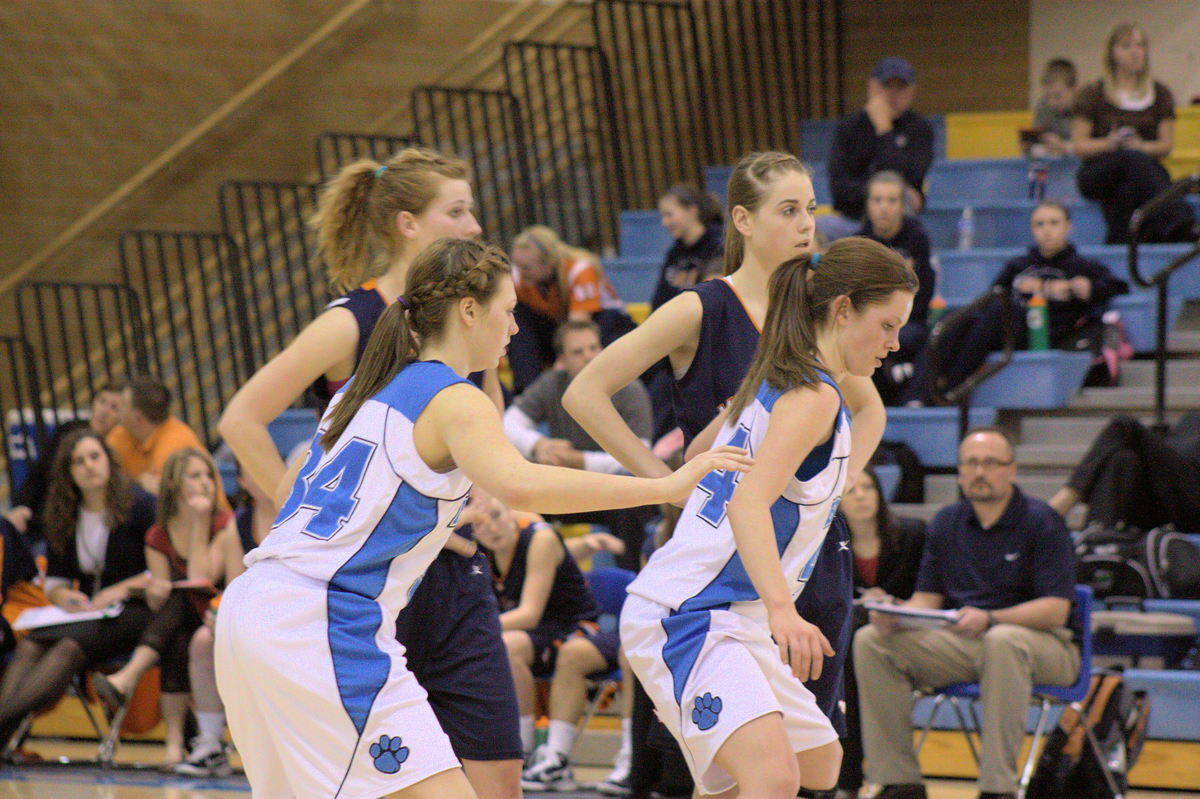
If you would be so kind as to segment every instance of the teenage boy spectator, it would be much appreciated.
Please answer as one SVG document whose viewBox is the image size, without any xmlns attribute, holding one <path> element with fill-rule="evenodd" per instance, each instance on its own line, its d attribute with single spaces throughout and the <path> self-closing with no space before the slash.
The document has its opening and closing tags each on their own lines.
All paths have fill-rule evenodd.
<svg viewBox="0 0 1200 799">
<path fill-rule="evenodd" d="M 828 216 L 818 218 L 818 229 L 832 240 L 853 233 L 865 213 L 867 180 L 875 173 L 884 170 L 894 170 L 904 176 L 909 188 L 905 191 L 912 214 L 919 213 L 924 206 L 923 183 L 933 159 L 934 130 L 929 123 L 911 110 L 916 91 L 916 74 L 909 62 L 896 56 L 881 60 L 872 70 L 867 89 L 868 98 L 863 108 L 848 115 L 839 122 L 835 131 L 828 167 L 834 209 L 841 218 Z"/>
<path fill-rule="evenodd" d="M 929 302 L 933 295 L 936 279 L 930 261 L 931 248 L 929 239 L 919 221 L 905 213 L 905 200 L 908 187 L 903 176 L 891 169 L 874 174 L 867 182 L 866 220 L 857 234 L 875 240 L 897 251 L 910 263 L 920 282 L 909 319 L 899 334 L 900 349 L 888 357 L 882 368 L 876 370 L 873 379 L 886 405 L 899 405 L 910 398 L 904 388 L 913 374 L 913 363 L 924 346 L 929 334 L 927 322 Z"/>
<path fill-rule="evenodd" d="M 960 682 L 979 682 L 983 704 L 979 787 L 981 799 L 1015 797 L 1018 758 L 1033 684 L 1070 685 L 1077 679 L 1081 656 L 1068 627 L 1074 590 L 1074 556 L 1070 535 L 1062 519 L 1046 502 L 1024 495 L 1015 484 L 1017 469 L 1013 447 L 999 429 L 981 428 L 968 433 L 959 449 L 958 482 L 966 498 L 941 510 L 929 524 L 915 592 L 905 607 L 956 610 L 956 622 L 938 629 L 898 629 L 894 616 L 871 612 L 870 624 L 857 632 L 852 650 L 858 682 L 863 741 L 869 779 L 885 786 L 876 799 L 926 799 L 919 763 L 912 748 L 911 719 L 914 689 Z"/>
<path fill-rule="evenodd" d="M 1037 157 L 1060 157 L 1071 155 L 1071 126 L 1076 95 L 1077 73 L 1073 62 L 1063 58 L 1054 58 L 1046 64 L 1039 82 L 1041 93 L 1034 110 L 1033 125 L 1039 132 L 1039 142 L 1028 149 L 1028 154 Z"/>
<path fill-rule="evenodd" d="M 604 451 L 562 407 L 562 397 L 571 381 L 601 350 L 600 329 L 591 320 L 569 320 L 558 327 L 552 340 L 558 361 L 555 368 L 545 371 L 529 385 L 507 410 L 503 418 L 505 432 L 514 445 L 530 460 L 540 463 L 607 473 L 625 473 L 617 460 Z M 592 522 L 604 525 L 625 543 L 625 553 L 616 560 L 619 566 L 636 572 L 643 541 L 645 524 L 653 514 L 653 509 L 634 508 L 586 514 L 574 514 L 554 517 L 565 522 Z M 640 438 L 649 445 L 652 428 L 652 414 L 647 391 L 639 381 L 634 381 L 613 396 L 613 402 L 621 416 Z M 539 431 L 539 424 L 548 428 L 548 435 Z"/>
</svg>

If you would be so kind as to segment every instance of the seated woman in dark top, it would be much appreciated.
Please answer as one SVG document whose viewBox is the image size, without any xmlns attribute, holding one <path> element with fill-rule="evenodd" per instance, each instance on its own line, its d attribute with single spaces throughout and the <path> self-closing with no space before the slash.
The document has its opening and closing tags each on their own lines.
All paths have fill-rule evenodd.
<svg viewBox="0 0 1200 799">
<path fill-rule="evenodd" d="M 130 653 L 153 616 L 143 596 L 165 596 L 170 585 L 152 579 L 147 572 L 144 545 L 145 533 L 154 522 L 155 498 L 133 485 L 116 464 L 102 436 L 88 427 L 68 433 L 58 448 L 50 476 L 43 521 L 48 547 L 46 595 L 55 605 L 70 612 L 90 611 L 123 601 L 123 610 L 113 617 L 32 629 L 18 644 L 0 687 L 0 747 L 7 743 L 26 715 L 61 696 L 78 670 Z"/>
<path fill-rule="evenodd" d="M 925 522 L 892 516 L 874 470 L 867 466 L 852 487 L 844 492 L 840 508 L 850 528 L 854 567 L 854 581 L 857 599 L 885 600 L 890 597 L 900 600 L 909 598 L 914 590 L 925 538 Z M 842 740 L 843 754 L 837 798 L 856 797 L 864 781 L 862 748 L 857 686 L 853 666 L 853 657 L 847 657 L 844 673 L 845 709 L 847 737 Z M 866 610 L 856 603 L 854 625 L 856 630 L 868 622 Z"/>
<path fill-rule="evenodd" d="M 597 625 L 601 612 L 575 559 L 599 550 L 623 549 L 623 542 L 607 534 L 594 534 L 566 543 L 552 526 L 527 514 L 516 516 L 509 508 L 476 486 L 461 522 L 472 524 L 475 539 L 486 551 L 501 612 L 500 620 L 517 690 L 522 741 L 527 755 L 533 742 L 534 678 L 551 679 L 548 740 L 528 762 L 522 781 L 527 790 L 575 790 L 574 778 L 567 760 L 576 738 L 576 726 L 585 706 L 588 674 L 617 668 L 619 641 L 616 631 L 601 631 Z"/>
</svg>

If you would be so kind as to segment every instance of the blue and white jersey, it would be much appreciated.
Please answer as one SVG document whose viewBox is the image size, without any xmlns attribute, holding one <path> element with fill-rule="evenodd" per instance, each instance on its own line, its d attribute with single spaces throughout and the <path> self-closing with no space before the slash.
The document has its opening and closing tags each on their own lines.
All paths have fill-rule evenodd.
<svg viewBox="0 0 1200 799">
<path fill-rule="evenodd" d="M 417 453 L 413 439 L 413 425 L 433 397 L 450 385 L 469 382 L 438 361 L 409 363 L 384 389 L 363 404 L 329 453 L 316 443 L 327 428 L 329 415 L 344 395 L 344 389 L 335 396 L 320 425 L 308 457 L 266 540 L 246 556 L 247 568 L 264 561 L 277 561 L 298 573 L 328 585 L 328 610 L 331 624 L 341 621 L 371 637 L 376 628 L 366 629 L 370 618 L 380 625 L 378 633 L 387 638 L 393 637 L 395 619 L 454 527 L 472 484 L 457 468 L 443 474 L 432 471 Z"/>
<path fill-rule="evenodd" d="M 766 613 L 737 551 L 726 508 L 740 480 L 741 472 L 712 471 L 700 481 L 689 497 L 672 538 L 654 554 L 627 591 L 682 613 L 695 610 L 728 609 L 751 614 Z M 837 415 L 829 439 L 812 450 L 769 511 L 785 577 L 791 583 L 793 600 L 798 596 L 808 580 L 841 498 L 850 448 L 850 417 L 843 403 Z M 783 392 L 762 383 L 753 401 L 733 420 L 727 421 L 714 442 L 747 448 L 753 456 L 766 434 L 772 408 Z M 820 379 L 838 389 L 833 380 L 821 371 Z"/>
</svg>

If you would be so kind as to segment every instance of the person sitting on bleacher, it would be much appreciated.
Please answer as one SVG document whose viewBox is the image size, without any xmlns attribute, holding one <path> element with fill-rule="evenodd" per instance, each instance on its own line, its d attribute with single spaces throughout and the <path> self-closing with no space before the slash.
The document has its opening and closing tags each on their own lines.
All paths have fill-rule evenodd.
<svg viewBox="0 0 1200 799">
<path fill-rule="evenodd" d="M 1131 22 L 1115 26 L 1107 41 L 1103 55 L 1104 77 L 1079 91 L 1072 128 L 1072 144 L 1076 154 L 1083 162 L 1076 176 L 1081 196 L 1100 203 L 1107 226 L 1106 244 L 1122 244 L 1130 241 L 1129 222 L 1134 210 L 1171 186 L 1171 177 L 1160 161 L 1170 155 L 1174 142 L 1175 112 L 1172 94 L 1165 85 L 1153 80 L 1150 74 L 1147 37 L 1142 29 Z M 1181 197 L 1163 204 L 1143 225 L 1142 240 L 1154 242 L 1178 242 L 1195 240 L 1199 234 L 1193 212 Z"/>
<path fill-rule="evenodd" d="M 189 697 L 188 647 L 194 633 L 203 623 L 209 600 L 214 594 L 213 583 L 220 577 L 225 564 L 224 552 L 227 540 L 237 541 L 237 531 L 232 512 L 217 506 L 218 471 L 211 457 L 203 450 L 187 447 L 172 454 L 164 464 L 156 522 L 145 534 L 146 560 L 155 580 L 168 586 L 167 594 L 150 597 L 150 605 L 156 612 L 127 664 L 111 676 L 94 676 L 97 692 L 112 708 L 123 706 L 130 699 L 144 672 L 159 663 L 166 748 L 164 765 L 172 768 L 184 760 L 184 726 Z M 185 580 L 188 586 L 176 585 Z"/>
<path fill-rule="evenodd" d="M 42 522 L 44 505 L 57 449 L 61 441 L 75 429 L 89 428 L 106 437 L 118 423 L 123 405 L 123 382 L 115 381 L 103 385 L 95 392 L 90 407 L 90 413 L 84 418 L 64 421 L 56 428 L 45 449 L 29 467 L 28 476 L 12 497 L 12 508 L 3 516 L 32 544 L 43 540 Z"/>
<path fill-rule="evenodd" d="M 624 551 L 620 541 L 605 533 L 565 541 L 552 526 L 529 514 L 514 515 L 508 507 L 476 486 L 460 522 L 472 525 L 475 539 L 486 551 L 501 612 L 500 620 L 517 690 L 522 741 L 528 766 L 521 780 L 526 790 L 576 790 L 569 759 L 586 699 L 588 675 L 617 668 L 619 641 L 617 632 L 598 630 L 599 608 L 575 559 L 599 550 Z M 551 679 L 548 741 L 530 757 L 534 734 L 535 679 Z"/>
<path fill-rule="evenodd" d="M 910 264 L 920 281 L 920 288 L 914 298 L 909 320 L 900 331 L 899 340 L 900 349 L 888 357 L 881 368 L 875 371 L 873 378 L 885 405 L 901 405 L 913 398 L 906 389 L 914 371 L 913 366 L 928 337 L 928 307 L 937 281 L 930 262 L 931 248 L 929 239 L 918 219 L 906 213 L 906 198 L 908 186 L 903 176 L 890 169 L 874 174 L 867 182 L 866 220 L 857 234 L 877 241 L 899 252 Z"/>
<path fill-rule="evenodd" d="M 150 377 L 138 377 L 130 380 L 124 387 L 122 408 L 118 424 L 108 433 L 107 440 L 123 470 L 143 488 L 153 494 L 157 494 L 164 464 L 171 454 L 186 447 L 205 450 L 194 431 L 185 423 L 170 413 L 171 392 L 164 384 Z M 224 494 L 218 484 L 219 496 L 224 504 Z"/>
<path fill-rule="evenodd" d="M 1016 328 L 1018 350 L 1027 347 L 1029 339 L 1024 306 L 1032 296 L 1038 295 L 1047 301 L 1049 346 L 1056 349 L 1100 351 L 1103 311 L 1111 298 L 1129 292 L 1128 283 L 1114 276 L 1104 264 L 1081 256 L 1068 240 L 1071 227 L 1069 210 L 1057 201 L 1042 201 L 1035 206 L 1030 217 L 1034 241 L 1027 254 L 1007 262 L 992 285 L 1013 293 L 1011 322 Z M 959 384 L 982 364 L 990 352 L 1001 349 L 1005 306 L 997 299 L 977 311 L 972 318 L 947 329 L 936 353 L 929 353 L 929 372 L 938 382 L 938 389 L 944 392 Z"/>
<path fill-rule="evenodd" d="M 634 327 L 624 305 L 605 275 L 599 256 L 582 249 L 565 244 L 555 231 L 543 225 L 533 225 L 522 230 L 513 240 L 511 259 L 517 297 L 516 318 L 519 329 L 509 342 L 508 359 L 512 372 L 513 392 L 520 395 L 554 359 L 552 340 L 555 328 L 566 319 L 594 321 L 600 330 L 602 343 L 606 345 Z"/>
<path fill-rule="evenodd" d="M 1036 158 L 1059 158 L 1072 154 L 1071 132 L 1076 94 L 1077 74 L 1074 64 L 1065 58 L 1054 58 L 1046 64 L 1039 82 L 1041 94 L 1035 106 L 1033 118 L 1033 127 L 1037 135 L 1037 141 L 1021 142 L 1024 154 Z"/>
<path fill-rule="evenodd" d="M 979 786 L 981 799 L 1014 798 L 1017 785 L 1017 761 L 1033 684 L 1070 685 L 1079 677 L 1080 653 L 1068 626 L 1074 590 L 1074 553 L 1064 520 L 1043 501 L 1026 495 L 1015 485 L 1017 470 L 1014 448 L 1001 431 L 991 427 L 968 431 L 959 448 L 958 482 L 966 498 L 939 511 L 928 527 L 914 595 L 901 605 L 917 609 L 953 609 L 954 621 L 936 629 L 901 628 L 893 615 L 871 610 L 870 623 L 855 634 L 852 652 L 857 679 L 864 751 L 869 779 L 885 786 L 875 799 L 926 799 L 921 769 L 912 745 L 913 691 L 967 681 L 980 683 L 983 712 Z"/>
<path fill-rule="evenodd" d="M 557 358 L 556 368 L 543 372 L 505 411 L 503 423 L 506 436 L 526 458 L 537 463 L 616 474 L 626 472 L 616 459 L 602 449 L 562 407 L 562 397 L 570 383 L 601 350 L 601 335 L 598 326 L 589 320 L 568 320 L 553 333 L 553 345 Z M 654 515 L 654 508 L 647 507 L 579 514 L 557 515 L 554 519 L 569 523 L 584 522 L 604 525 L 625 544 L 625 548 L 616 565 L 636 572 L 646 524 Z M 613 401 L 622 419 L 649 447 L 652 419 L 649 396 L 644 386 L 635 380 L 614 395 Z M 541 433 L 537 426 L 545 424 L 548 434 Z"/>
<path fill-rule="evenodd" d="M 867 88 L 868 98 L 863 108 L 841 119 L 836 128 L 829 159 L 828 169 L 833 205 L 837 215 L 818 217 L 817 228 L 831 240 L 855 233 L 865 213 L 867 180 L 875 173 L 884 170 L 898 171 L 907 181 L 906 195 L 911 213 L 919 213 L 924 205 L 923 184 L 934 157 L 934 131 L 929 123 L 911 110 L 916 90 L 916 72 L 903 58 L 891 57 L 882 60 L 873 67 Z"/>
<path fill-rule="evenodd" d="M 144 538 L 154 520 L 155 500 L 121 472 L 103 438 L 95 431 L 85 428 L 71 432 L 60 444 L 51 473 L 43 520 L 48 544 L 48 560 L 45 593 L 53 604 L 70 613 L 99 610 L 121 601 L 124 606 L 116 616 L 34 628 L 18 643 L 0 687 L 0 749 L 6 746 L 26 715 L 61 697 L 77 672 L 129 654 L 154 615 L 143 597 L 165 596 L 168 587 L 147 573 Z"/>
</svg>

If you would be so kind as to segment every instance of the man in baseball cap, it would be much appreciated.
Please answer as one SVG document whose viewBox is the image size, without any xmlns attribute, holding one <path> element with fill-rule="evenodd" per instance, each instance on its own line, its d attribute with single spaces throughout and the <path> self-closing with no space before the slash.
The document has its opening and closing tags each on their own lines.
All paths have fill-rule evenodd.
<svg viewBox="0 0 1200 799">
<path fill-rule="evenodd" d="M 832 238 L 853 233 L 864 217 L 867 182 L 872 175 L 882 170 L 892 170 L 902 174 L 908 184 L 905 192 L 908 214 L 916 215 L 924 204 L 922 185 L 933 158 L 933 127 L 911 109 L 916 91 L 916 72 L 907 60 L 892 56 L 879 61 L 872 69 L 867 88 L 867 100 L 863 107 L 841 119 L 835 131 L 828 169 L 834 208 L 841 217 L 821 217 L 817 226 Z M 853 222 L 844 233 L 837 221 Z"/>
</svg>

